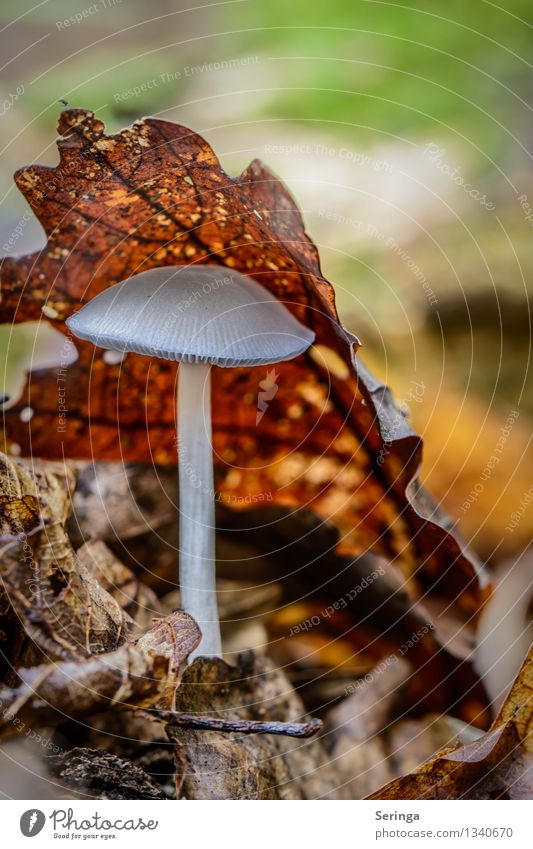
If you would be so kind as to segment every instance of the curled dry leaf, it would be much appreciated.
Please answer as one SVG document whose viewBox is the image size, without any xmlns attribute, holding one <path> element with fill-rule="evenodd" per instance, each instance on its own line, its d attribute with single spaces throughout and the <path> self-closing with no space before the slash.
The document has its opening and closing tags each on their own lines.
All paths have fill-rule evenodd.
<svg viewBox="0 0 533 849">
<path fill-rule="evenodd" d="M 490 730 L 478 739 L 458 748 L 441 750 L 427 763 L 414 772 L 396 779 L 367 798 L 376 799 L 531 799 L 533 794 L 533 652 L 532 648 L 499 714 Z"/>
<path fill-rule="evenodd" d="M 471 612 L 479 606 L 477 567 L 452 534 L 447 522 L 416 482 L 421 456 L 421 442 L 391 399 L 390 391 L 366 371 L 354 354 L 358 341 L 338 321 L 332 285 L 321 274 L 317 250 L 306 234 L 300 212 L 288 191 L 261 162 L 255 161 L 237 178 L 227 176 L 206 140 L 180 125 L 146 118 L 114 136 L 105 135 L 103 123 L 87 110 L 67 110 L 60 116 L 59 165 L 55 168 L 32 166 L 17 173 L 16 181 L 48 235 L 45 249 L 33 255 L 4 259 L 1 271 L 2 295 L 0 321 L 21 322 L 46 316 L 60 330 L 71 312 L 108 286 L 150 267 L 208 262 L 246 272 L 284 301 L 297 317 L 316 332 L 316 345 L 306 354 L 277 366 L 277 391 L 260 423 L 256 424 L 257 400 L 265 368 L 215 369 L 213 397 L 214 452 L 217 463 L 217 485 L 221 500 L 234 510 L 269 502 L 292 509 L 305 506 L 321 519 L 336 521 L 336 553 L 351 557 L 371 548 L 398 562 L 414 598 L 428 590 Z M 21 403 L 35 410 L 29 422 L 20 421 L 21 404 L 5 412 L 7 445 L 16 440 L 23 452 L 51 458 L 67 456 L 175 464 L 174 409 L 175 364 L 129 355 L 118 365 L 88 344 L 78 341 L 79 359 L 61 373 L 69 413 L 65 417 L 57 403 L 57 373 L 52 370 L 33 373 Z"/>
<path fill-rule="evenodd" d="M 3 537 L 0 565 L 0 582 L 7 605 L 13 609 L 19 624 L 31 642 L 25 647 L 26 657 L 12 657 L 12 666 L 50 660 L 72 660 L 112 650 L 124 643 L 132 621 L 117 600 L 109 593 L 76 555 L 64 526 L 70 509 L 69 488 L 73 488 L 73 481 L 66 473 L 59 475 L 50 470 L 48 464 L 31 468 L 0 455 L 0 463 L 4 473 L 0 478 L 0 492 L 4 499 L 17 498 L 16 490 L 35 500 L 35 514 L 39 520 L 28 532 L 22 529 L 15 535 Z M 27 653 L 36 651 L 42 656 L 36 658 Z"/>
<path fill-rule="evenodd" d="M 182 610 L 154 623 L 151 629 L 134 644 L 126 643 L 114 651 L 78 661 L 66 661 L 17 670 L 21 683 L 15 688 L 0 687 L 0 737 L 8 737 L 32 727 L 57 724 L 73 718 L 86 718 L 92 714 L 113 709 L 144 708 L 154 707 L 173 708 L 174 694 L 179 682 L 183 664 L 200 640 L 200 632 L 194 620 Z"/>
</svg>

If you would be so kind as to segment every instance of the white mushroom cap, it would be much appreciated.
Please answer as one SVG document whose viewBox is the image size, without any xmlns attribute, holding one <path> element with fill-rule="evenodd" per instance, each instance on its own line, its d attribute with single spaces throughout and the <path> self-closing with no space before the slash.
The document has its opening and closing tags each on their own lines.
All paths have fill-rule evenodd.
<svg viewBox="0 0 533 849">
<path fill-rule="evenodd" d="M 167 266 L 149 270 L 111 287 L 98 295 L 66 321 L 73 334 L 100 347 L 190 363 L 199 362 L 228 367 L 270 364 L 291 359 L 305 351 L 314 342 L 314 333 L 294 318 L 287 308 L 255 280 L 222 266 Z"/>
</svg>

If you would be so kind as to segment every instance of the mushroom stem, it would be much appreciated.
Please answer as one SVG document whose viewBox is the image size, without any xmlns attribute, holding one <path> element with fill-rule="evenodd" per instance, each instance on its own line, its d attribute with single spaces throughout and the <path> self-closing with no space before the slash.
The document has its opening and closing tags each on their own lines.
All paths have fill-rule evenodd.
<svg viewBox="0 0 533 849">
<path fill-rule="evenodd" d="M 215 524 L 211 413 L 211 366 L 207 363 L 181 363 L 179 368 L 178 387 L 178 434 L 179 454 L 180 560 L 179 567 L 182 608 L 196 620 L 202 632 L 202 639 L 198 647 L 190 656 L 190 660 L 197 656 L 222 656 L 220 628 L 217 604 L 215 572 Z"/>
</svg>

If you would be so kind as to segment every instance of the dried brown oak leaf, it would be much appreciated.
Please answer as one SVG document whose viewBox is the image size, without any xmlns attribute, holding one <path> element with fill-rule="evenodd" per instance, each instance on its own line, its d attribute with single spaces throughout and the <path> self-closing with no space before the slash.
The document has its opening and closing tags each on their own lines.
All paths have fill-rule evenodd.
<svg viewBox="0 0 533 849">
<path fill-rule="evenodd" d="M 57 724 L 73 718 L 85 719 L 95 713 L 117 709 L 160 707 L 166 709 L 173 709 L 176 688 L 179 683 L 183 665 L 200 640 L 200 632 L 194 620 L 182 610 L 156 621 L 150 630 L 134 643 L 126 643 L 116 650 L 85 659 L 48 664 L 17 670 L 21 683 L 16 687 L 0 687 L 0 737 L 9 737 L 33 727 Z"/>
<path fill-rule="evenodd" d="M 38 520 L 28 531 L 3 536 L 0 545 L 0 588 L 4 601 L 14 612 L 9 633 L 5 634 L 4 656 L 9 656 L 11 666 L 39 663 L 43 660 L 72 660 L 115 649 L 123 643 L 131 626 L 131 619 L 120 604 L 102 583 L 101 576 L 95 575 L 75 553 L 64 526 L 70 510 L 69 490 L 73 489 L 74 480 L 61 464 L 15 462 L 0 453 L 0 498 L 9 504 L 20 500 L 20 495 L 34 500 L 34 513 Z M 21 642 L 21 632 L 29 639 Z"/>
<path fill-rule="evenodd" d="M 19 171 L 14 179 L 46 231 L 47 245 L 34 255 L 3 259 L 0 321 L 19 322 L 46 317 L 59 329 L 74 310 L 108 286 L 151 267 L 195 263 L 216 263 L 247 273 L 285 302 L 297 317 L 316 332 L 316 345 L 305 355 L 276 367 L 278 389 L 266 415 L 256 424 L 257 400 L 266 368 L 217 369 L 213 381 L 214 452 L 217 465 L 217 487 L 222 501 L 237 509 L 266 502 L 311 510 L 317 516 L 334 522 L 339 535 L 336 552 L 350 557 L 371 548 L 399 562 L 414 597 L 429 588 L 442 598 L 457 600 L 469 611 L 478 608 L 478 581 L 475 568 L 415 479 L 421 462 L 421 441 L 394 405 L 389 390 L 367 372 L 354 355 L 359 341 L 338 322 L 333 287 L 321 274 L 317 249 L 306 234 L 300 212 L 288 190 L 257 159 L 237 178 L 227 176 L 206 140 L 184 127 L 158 119 L 145 119 L 113 136 L 105 136 L 103 123 L 90 111 L 75 109 L 61 113 L 58 167 L 30 166 Z M 107 364 L 102 351 L 76 340 L 80 358 L 61 375 L 67 416 L 59 410 L 56 370 L 32 373 L 20 404 L 5 412 L 7 445 L 16 441 L 24 455 L 125 460 L 175 464 L 175 364 L 129 354 L 120 365 Z M 28 404 L 35 411 L 29 422 L 20 422 L 20 409 Z"/>
<path fill-rule="evenodd" d="M 533 795 L 533 652 L 532 648 L 498 716 L 488 732 L 473 742 L 455 749 L 448 748 L 440 751 L 428 762 L 414 772 L 401 777 L 386 785 L 368 798 L 397 800 L 432 799 L 531 799 Z"/>
</svg>

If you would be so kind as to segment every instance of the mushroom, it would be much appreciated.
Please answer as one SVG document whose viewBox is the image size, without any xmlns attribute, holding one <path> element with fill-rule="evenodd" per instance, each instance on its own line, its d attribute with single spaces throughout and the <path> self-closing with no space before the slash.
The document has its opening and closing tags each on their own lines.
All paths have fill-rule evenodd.
<svg viewBox="0 0 533 849">
<path fill-rule="evenodd" d="M 180 534 L 180 586 L 182 607 L 199 623 L 203 638 L 191 658 L 200 655 L 221 656 L 221 640 L 216 596 L 214 491 L 211 424 L 211 366 L 231 367 L 268 365 L 291 359 L 304 352 L 314 342 L 314 333 L 299 322 L 279 300 L 253 279 L 220 266 L 175 266 L 149 270 L 113 286 L 98 295 L 66 321 L 73 334 L 100 347 L 180 362 L 177 397 Z"/>
</svg>

